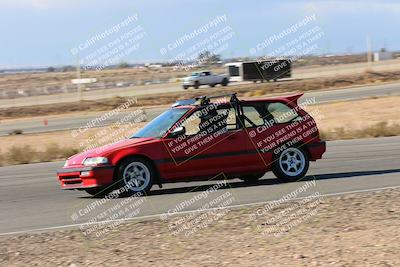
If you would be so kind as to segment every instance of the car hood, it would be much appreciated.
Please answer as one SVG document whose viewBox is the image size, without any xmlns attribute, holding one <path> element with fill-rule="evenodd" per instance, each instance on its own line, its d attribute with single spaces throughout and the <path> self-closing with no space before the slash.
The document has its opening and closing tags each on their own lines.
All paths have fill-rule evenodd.
<svg viewBox="0 0 400 267">
<path fill-rule="evenodd" d="M 90 157 L 98 157 L 105 156 L 112 152 L 126 147 L 130 147 L 136 145 L 153 140 L 155 139 L 153 138 L 133 138 L 129 139 L 126 139 L 113 143 L 102 146 L 87 150 L 81 153 L 74 155 L 67 159 L 67 166 L 80 165 L 81 165 L 84 159 Z"/>
</svg>

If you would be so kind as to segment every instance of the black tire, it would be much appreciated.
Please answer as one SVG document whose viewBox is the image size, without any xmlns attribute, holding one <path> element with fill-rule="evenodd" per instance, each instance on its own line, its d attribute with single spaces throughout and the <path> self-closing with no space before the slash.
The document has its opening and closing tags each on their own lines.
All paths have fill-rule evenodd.
<svg viewBox="0 0 400 267">
<path fill-rule="evenodd" d="M 101 187 L 97 187 L 93 188 L 88 188 L 84 189 L 85 192 L 95 197 L 102 197 L 108 194 L 111 190 L 107 189 L 109 188 Z"/>
<path fill-rule="evenodd" d="M 198 89 L 200 85 L 198 81 L 195 81 L 194 86 L 195 89 Z"/>
<path fill-rule="evenodd" d="M 212 87 L 215 87 L 215 84 L 211 84 L 208 86 Z"/>
<path fill-rule="evenodd" d="M 229 81 L 228 80 L 227 78 L 224 78 L 221 83 L 222 86 L 227 86 Z"/>
<path fill-rule="evenodd" d="M 185 90 L 189 88 L 189 86 L 185 85 L 183 85 L 183 89 L 185 89 Z"/>
<path fill-rule="evenodd" d="M 118 189 L 121 195 L 130 195 L 135 194 L 140 192 L 141 194 L 146 195 L 148 194 L 155 181 L 156 173 L 151 163 L 144 159 L 139 157 L 131 157 L 126 159 L 125 159 L 118 165 L 114 179 L 117 185 L 116 189 Z M 131 175 L 128 173 L 135 173 Z M 133 178 L 132 175 L 136 175 Z"/>
<path fill-rule="evenodd" d="M 239 177 L 242 180 L 247 184 L 256 184 L 259 180 L 259 179 L 263 177 L 265 173 L 260 173 L 256 174 L 251 174 Z"/>
<path fill-rule="evenodd" d="M 303 178 L 306 174 L 308 170 L 309 166 L 309 158 L 308 154 L 304 149 L 300 148 L 293 147 L 289 147 L 273 158 L 272 170 L 274 174 L 277 178 L 283 182 L 292 182 L 297 181 Z"/>
</svg>

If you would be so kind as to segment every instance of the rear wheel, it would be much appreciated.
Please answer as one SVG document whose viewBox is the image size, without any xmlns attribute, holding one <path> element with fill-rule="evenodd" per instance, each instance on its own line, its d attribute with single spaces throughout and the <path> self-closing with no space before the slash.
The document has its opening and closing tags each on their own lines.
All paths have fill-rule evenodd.
<svg viewBox="0 0 400 267">
<path fill-rule="evenodd" d="M 309 166 L 309 158 L 307 153 L 303 149 L 294 147 L 289 147 L 274 158 L 274 161 L 272 166 L 272 170 L 276 177 L 280 180 L 284 182 L 290 182 L 297 181 L 305 176 L 308 170 Z"/>
<path fill-rule="evenodd" d="M 226 78 L 224 78 L 221 84 L 223 86 L 227 86 L 228 84 L 228 79 Z"/>
<path fill-rule="evenodd" d="M 150 190 L 153 184 L 155 177 L 156 173 L 153 167 L 148 161 L 141 158 L 136 157 L 132 157 L 122 161 L 118 168 L 116 176 L 118 186 L 118 190 L 123 194 L 126 193 L 131 194 L 135 193 L 139 193 L 147 194 Z"/>
<path fill-rule="evenodd" d="M 189 86 L 185 85 L 183 85 L 183 89 L 185 89 L 185 90 L 189 88 Z"/>
<path fill-rule="evenodd" d="M 212 87 L 215 87 L 215 84 L 211 84 L 208 86 Z"/>
</svg>

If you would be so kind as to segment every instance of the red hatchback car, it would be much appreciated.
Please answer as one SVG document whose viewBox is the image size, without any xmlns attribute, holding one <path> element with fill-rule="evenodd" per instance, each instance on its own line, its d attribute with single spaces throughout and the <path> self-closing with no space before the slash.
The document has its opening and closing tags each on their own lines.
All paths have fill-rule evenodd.
<svg viewBox="0 0 400 267">
<path fill-rule="evenodd" d="M 124 140 L 96 149 L 92 149 L 70 157 L 57 173 L 62 189 L 73 189 L 84 190 L 91 194 L 97 194 L 122 187 L 130 193 L 148 193 L 154 183 L 161 187 L 163 183 L 172 182 L 228 178 L 239 178 L 247 182 L 255 182 L 271 169 L 278 179 L 286 182 L 300 180 L 307 172 L 310 162 L 321 158 L 326 149 L 325 142 L 320 140 L 315 120 L 296 103 L 302 94 L 280 97 L 245 100 L 239 100 L 234 94 L 211 97 L 202 97 L 179 101 L 136 133 Z"/>
</svg>

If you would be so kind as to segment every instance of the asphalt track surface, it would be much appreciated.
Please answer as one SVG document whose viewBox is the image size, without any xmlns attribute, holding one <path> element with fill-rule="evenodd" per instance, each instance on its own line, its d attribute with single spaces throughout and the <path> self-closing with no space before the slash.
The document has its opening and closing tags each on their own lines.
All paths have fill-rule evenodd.
<svg viewBox="0 0 400 267">
<path fill-rule="evenodd" d="M 386 138 L 377 138 L 327 142 L 327 151 L 322 160 L 310 163 L 310 169 L 304 181 L 283 184 L 278 182 L 271 173 L 266 174 L 258 185 L 247 185 L 237 179 L 231 180 L 227 186 L 184 208 L 181 212 L 195 210 L 210 200 L 228 191 L 233 197 L 233 202 L 229 205 L 249 205 L 278 199 L 304 185 L 307 181 L 316 180 L 315 186 L 299 196 L 306 196 L 316 192 L 322 195 L 373 190 L 391 187 L 400 187 L 400 137 L 388 137 Z M 72 217 L 98 200 L 89 197 L 85 192 L 77 191 L 62 191 L 55 175 L 56 170 L 62 166 L 63 162 L 56 162 L 3 167 L 0 168 L 0 235 L 16 234 L 16 232 L 41 231 L 78 227 L 89 220 L 90 216 L 109 209 L 129 198 L 112 199 L 105 203 L 96 207 L 94 212 L 80 216 L 73 221 Z M 145 218 L 150 216 L 160 218 L 181 203 L 201 194 L 216 183 L 215 181 L 166 184 L 162 190 L 155 185 L 151 195 L 145 197 L 135 218 Z"/>
<path fill-rule="evenodd" d="M 0 136 L 4 136 L 17 129 L 21 130 L 25 133 L 37 133 L 64 130 L 76 129 L 85 125 L 92 120 L 96 118 L 99 114 L 96 115 L 92 114 L 92 115 L 64 117 L 59 117 L 49 118 L 47 126 L 44 126 L 43 119 L 38 119 L 20 120 L 8 123 L 6 122 L 0 123 Z M 300 100 L 301 101 L 314 96 L 317 104 L 332 101 L 341 101 L 362 99 L 377 96 L 400 95 L 400 84 L 398 83 L 368 86 L 363 86 L 341 89 L 325 91 L 309 92 L 304 95 Z M 151 120 L 166 109 L 158 107 L 159 108 L 153 108 L 145 109 L 147 120 Z M 127 112 L 122 112 L 97 125 L 102 126 L 114 123 L 120 120 L 127 115 Z M 101 116 L 104 113 L 100 113 Z"/>
</svg>

